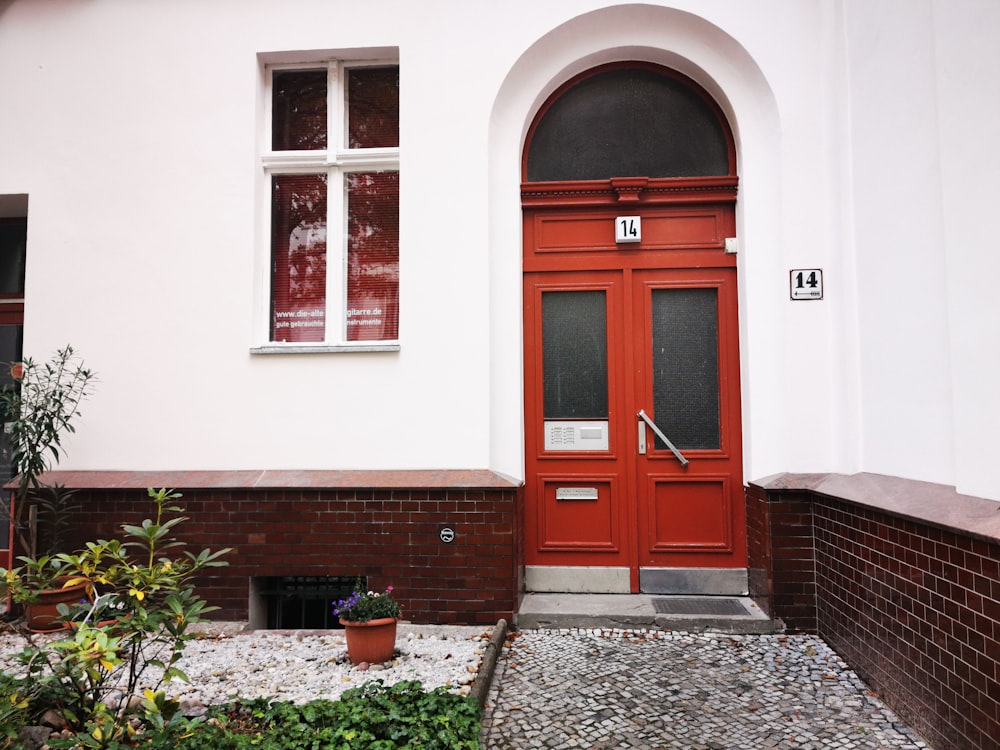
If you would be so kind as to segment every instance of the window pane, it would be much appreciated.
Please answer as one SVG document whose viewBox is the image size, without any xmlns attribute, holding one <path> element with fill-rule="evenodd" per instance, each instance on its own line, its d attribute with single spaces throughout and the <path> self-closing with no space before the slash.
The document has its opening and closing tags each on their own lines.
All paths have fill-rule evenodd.
<svg viewBox="0 0 1000 750">
<path fill-rule="evenodd" d="M 4 316 L 5 319 L 0 319 L 0 368 L 0 388 L 12 389 L 16 386 L 10 370 L 10 364 L 22 361 L 22 340 L 23 326 L 19 323 L 12 323 L 8 320 L 17 316 Z M 5 483 L 14 477 L 12 449 L 13 447 L 5 430 L 0 430 L 0 478 Z M 10 498 L 9 493 L 5 492 L 0 495 L 0 549 L 6 549 L 10 546 L 8 505 Z M 4 423 L 12 417 L 0 408 L 0 423 Z"/>
<path fill-rule="evenodd" d="M 652 290 L 652 323 L 654 418 L 657 425 L 679 449 L 717 449 L 721 447 L 719 405 L 717 290 L 710 288 L 680 288 Z M 657 437 L 657 448 L 667 450 L 666 446 Z"/>
<path fill-rule="evenodd" d="M 608 419 L 606 306 L 605 291 L 568 291 L 564 292 L 545 292 L 542 296 L 544 411 L 544 419 Z"/>
<path fill-rule="evenodd" d="M 272 221 L 272 311 L 271 340 L 294 342 L 323 341 L 325 337 L 327 202 L 327 178 L 325 174 L 273 176 Z"/>
<path fill-rule="evenodd" d="M 24 291 L 24 282 L 26 247 L 26 219 L 0 219 L 0 294 L 7 295 L 22 295 Z"/>
<path fill-rule="evenodd" d="M 682 81 L 655 71 L 619 69 L 599 73 L 583 80 L 560 96 L 544 114 L 532 137 L 527 159 L 527 180 L 531 182 L 640 176 L 655 178 L 729 175 L 728 141 L 717 114 L 700 95 Z"/>
<path fill-rule="evenodd" d="M 356 68 L 348 70 L 348 148 L 399 147 L 399 66 L 381 68 Z"/>
<path fill-rule="evenodd" d="M 359 172 L 347 174 L 348 218 L 348 289 L 346 319 L 348 341 L 377 340 L 394 340 L 398 338 L 399 296 L 399 172 Z"/>
<path fill-rule="evenodd" d="M 277 71 L 273 72 L 272 109 L 272 150 L 325 150 L 327 146 L 327 70 L 310 71 Z"/>
</svg>

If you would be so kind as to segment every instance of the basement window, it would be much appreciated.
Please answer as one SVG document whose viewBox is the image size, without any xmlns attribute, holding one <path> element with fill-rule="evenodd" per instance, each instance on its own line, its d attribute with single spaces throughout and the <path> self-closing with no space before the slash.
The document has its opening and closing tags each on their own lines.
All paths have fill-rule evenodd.
<svg viewBox="0 0 1000 750">
<path fill-rule="evenodd" d="M 254 579 L 254 587 L 261 614 L 266 614 L 266 623 L 262 622 L 256 626 L 271 629 L 339 629 L 343 627 L 333 613 L 333 606 L 335 602 L 348 598 L 359 580 L 363 587 L 367 587 L 367 578 L 355 576 L 274 576 Z"/>
</svg>

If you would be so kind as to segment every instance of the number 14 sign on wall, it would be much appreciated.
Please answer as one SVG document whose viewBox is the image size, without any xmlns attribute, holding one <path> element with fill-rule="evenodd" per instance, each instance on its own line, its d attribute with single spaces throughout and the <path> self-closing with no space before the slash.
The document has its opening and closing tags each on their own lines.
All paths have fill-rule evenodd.
<svg viewBox="0 0 1000 750">
<path fill-rule="evenodd" d="M 823 273 L 821 269 L 791 269 L 790 274 L 790 296 L 792 300 L 815 300 L 823 298 Z"/>
</svg>

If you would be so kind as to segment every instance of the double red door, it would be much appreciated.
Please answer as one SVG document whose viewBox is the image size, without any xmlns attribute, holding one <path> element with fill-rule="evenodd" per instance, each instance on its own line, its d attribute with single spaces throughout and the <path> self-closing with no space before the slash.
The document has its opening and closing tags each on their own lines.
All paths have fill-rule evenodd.
<svg viewBox="0 0 1000 750">
<path fill-rule="evenodd" d="M 525 539 L 528 586 L 537 590 L 591 590 L 742 594 L 746 586 L 746 553 L 742 474 L 736 269 L 734 259 L 721 248 L 673 253 L 611 247 L 611 251 L 526 262 L 524 278 L 526 454 Z M 527 224 L 526 239 L 538 251 L 537 217 Z M 558 264 L 577 267 L 557 271 Z"/>
</svg>

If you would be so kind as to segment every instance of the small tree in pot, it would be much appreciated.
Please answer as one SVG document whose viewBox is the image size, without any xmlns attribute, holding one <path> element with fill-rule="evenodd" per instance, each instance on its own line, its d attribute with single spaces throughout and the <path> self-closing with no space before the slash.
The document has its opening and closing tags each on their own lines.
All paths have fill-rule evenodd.
<svg viewBox="0 0 1000 750">
<path fill-rule="evenodd" d="M 35 501 L 41 523 L 47 527 L 49 548 L 56 549 L 61 541 L 63 514 L 59 512 L 71 501 L 72 493 L 57 485 L 44 485 L 39 478 L 61 458 L 63 434 L 75 432 L 74 420 L 80 416 L 80 403 L 89 393 L 96 374 L 82 365 L 72 346 L 68 345 L 55 353 L 49 362 L 39 363 L 30 358 L 10 366 L 15 385 L 0 391 L 0 405 L 4 413 L 4 428 L 11 451 L 11 464 L 18 481 L 15 491 L 14 522 L 16 541 L 22 550 L 32 556 L 38 554 L 36 529 L 27 523 L 29 497 Z M 11 508 L 5 501 L 4 506 L 9 513 Z"/>
<path fill-rule="evenodd" d="M 93 371 L 83 366 L 72 347 L 68 345 L 56 352 L 48 362 L 39 363 L 30 358 L 10 366 L 14 385 L 0 391 L 0 407 L 3 411 L 5 436 L 9 450 L 12 469 L 17 478 L 12 503 L 5 493 L 0 497 L 0 517 L 12 522 L 14 537 L 10 542 L 27 554 L 19 559 L 26 564 L 22 570 L 29 591 L 41 591 L 54 588 L 57 569 L 47 563 L 51 552 L 59 551 L 69 513 L 75 506 L 75 493 L 58 484 L 47 485 L 40 479 L 61 457 L 63 435 L 76 432 L 74 422 L 80 415 L 80 403 L 89 393 L 95 378 Z M 45 570 L 50 579 L 40 573 Z"/>
</svg>

